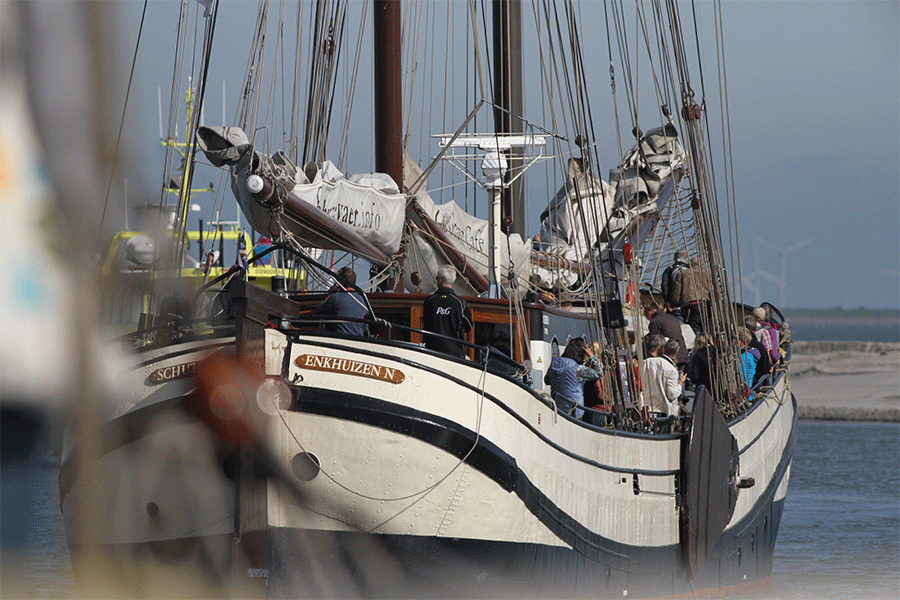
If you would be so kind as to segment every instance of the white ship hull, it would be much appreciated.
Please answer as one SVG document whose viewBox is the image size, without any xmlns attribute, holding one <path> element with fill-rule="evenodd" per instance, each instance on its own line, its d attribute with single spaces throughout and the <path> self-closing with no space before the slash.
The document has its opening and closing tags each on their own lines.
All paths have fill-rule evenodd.
<svg viewBox="0 0 900 600">
<path fill-rule="evenodd" d="M 602 596 L 669 595 L 705 589 L 729 590 L 767 582 L 788 479 L 796 421 L 796 406 L 782 375 L 765 398 L 729 427 L 739 450 L 739 477 L 756 483 L 738 491 L 734 513 L 724 532 L 710 543 L 709 557 L 691 569 L 684 544 L 683 501 L 685 434 L 650 435 L 595 428 L 559 415 L 529 387 L 487 371 L 474 362 L 448 359 L 407 344 L 312 335 L 288 339 L 276 330 L 265 331 L 266 375 L 294 382 L 292 406 L 268 418 L 264 444 L 288 478 L 271 477 L 259 495 L 266 514 L 257 516 L 268 567 L 236 573 L 256 578 L 270 596 L 323 595 L 411 595 L 585 594 Z M 209 349 L 173 346 L 168 351 L 141 355 L 125 378 L 130 385 L 117 403 L 131 402 L 105 429 L 122 433 L 100 453 L 97 465 L 103 524 L 86 538 L 79 535 L 76 500 L 81 483 L 73 453 L 65 454 L 61 484 L 69 544 L 77 554 L 86 541 L 122 556 L 194 565 L 201 556 L 210 564 L 196 570 L 213 584 L 230 573 L 231 541 L 237 526 L 233 455 L 193 416 L 163 416 L 180 407 L 190 392 L 190 377 L 153 385 L 150 373 L 200 360 Z M 371 377 L 387 369 L 400 383 Z M 219 349 L 231 354 L 234 345 L 227 339 Z"/>
</svg>

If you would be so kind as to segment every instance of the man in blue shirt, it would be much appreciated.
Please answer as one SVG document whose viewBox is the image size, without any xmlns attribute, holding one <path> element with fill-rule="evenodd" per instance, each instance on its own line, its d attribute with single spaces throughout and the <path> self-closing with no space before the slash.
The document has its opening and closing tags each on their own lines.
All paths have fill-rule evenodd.
<svg viewBox="0 0 900 600">
<path fill-rule="evenodd" d="M 316 314 L 347 318 L 364 319 L 368 316 L 368 308 L 364 297 L 354 289 L 357 277 L 354 271 L 349 267 L 343 267 L 336 274 L 347 283 L 338 282 L 332 289 L 332 293 L 315 310 Z M 368 332 L 368 324 L 359 322 L 334 322 L 325 324 L 325 329 L 330 332 L 360 336 L 366 336 Z"/>
</svg>

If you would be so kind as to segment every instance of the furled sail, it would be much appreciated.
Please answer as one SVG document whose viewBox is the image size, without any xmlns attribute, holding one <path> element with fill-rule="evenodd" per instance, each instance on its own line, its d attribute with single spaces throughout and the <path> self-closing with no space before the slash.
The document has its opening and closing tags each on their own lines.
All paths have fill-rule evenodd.
<svg viewBox="0 0 900 600">
<path fill-rule="evenodd" d="M 282 151 L 269 155 L 255 151 L 244 131 L 235 127 L 202 127 L 197 131 L 201 148 L 212 164 L 219 167 L 231 167 L 233 193 L 252 227 L 262 233 L 268 232 L 272 218 L 271 205 L 261 201 L 248 187 L 248 176 L 259 175 L 286 193 L 284 227 L 298 238 L 302 245 L 335 250 L 351 250 L 376 264 L 383 265 L 398 252 L 404 225 L 406 198 L 387 174 L 369 173 L 346 178 L 329 160 L 317 165 L 310 164 L 300 171 Z"/>
<path fill-rule="evenodd" d="M 658 215 L 668 197 L 661 197 L 661 193 L 676 171 L 684 167 L 687 157 L 673 125 L 668 124 L 648 132 L 625 156 L 620 166 L 611 170 L 609 184 L 591 173 L 582 158 L 570 158 L 567 182 L 559 190 L 541 216 L 541 251 L 573 264 L 589 262 L 594 250 L 619 249 L 637 222 L 650 213 Z M 549 287 L 570 287 L 577 279 L 577 272 L 538 268 L 535 273 L 538 284 Z"/>
<path fill-rule="evenodd" d="M 610 184 L 592 174 L 580 158 L 570 158 L 568 178 L 542 215 L 541 246 L 534 252 L 532 240 L 514 234 L 500 238 L 502 285 L 509 296 L 519 296 L 526 291 L 526 280 L 546 288 L 572 287 L 589 264 L 595 249 L 617 248 L 641 216 L 661 211 L 660 192 L 676 170 L 685 166 L 686 156 L 672 124 L 649 131 L 624 158 L 621 166 L 610 171 Z M 255 151 L 245 133 L 237 127 L 201 127 L 198 133 L 201 148 L 213 165 L 231 167 L 233 192 L 252 227 L 262 233 L 269 232 L 273 208 L 248 188 L 248 177 L 256 173 L 287 193 L 296 211 L 283 224 L 304 245 L 327 249 L 350 250 L 382 267 L 399 251 L 407 212 L 407 200 L 390 177 L 378 172 L 346 178 L 330 161 L 298 169 L 282 151 L 269 155 Z M 424 227 L 414 227 L 408 240 L 405 285 L 408 290 L 429 293 L 437 287 L 433 275 L 441 264 L 454 264 L 464 275 L 455 284 L 460 293 L 480 293 L 488 273 L 489 222 L 472 216 L 452 201 L 437 205 L 426 193 L 419 193 L 411 206 L 442 231 L 440 238 Z M 408 182 L 417 180 L 422 170 L 408 157 L 403 174 Z M 412 281 L 411 273 L 419 273 L 418 281 Z"/>
</svg>

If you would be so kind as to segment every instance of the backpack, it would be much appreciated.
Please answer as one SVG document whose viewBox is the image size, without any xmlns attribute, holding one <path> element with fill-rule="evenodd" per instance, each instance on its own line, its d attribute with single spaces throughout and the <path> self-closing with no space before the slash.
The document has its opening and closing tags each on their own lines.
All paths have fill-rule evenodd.
<svg viewBox="0 0 900 600">
<path fill-rule="evenodd" d="M 676 274 L 687 268 L 686 264 L 679 262 L 666 268 L 663 272 L 661 280 L 661 290 L 664 300 L 667 305 L 675 305 L 676 303 L 674 298 L 672 298 L 672 291 Z"/>
</svg>

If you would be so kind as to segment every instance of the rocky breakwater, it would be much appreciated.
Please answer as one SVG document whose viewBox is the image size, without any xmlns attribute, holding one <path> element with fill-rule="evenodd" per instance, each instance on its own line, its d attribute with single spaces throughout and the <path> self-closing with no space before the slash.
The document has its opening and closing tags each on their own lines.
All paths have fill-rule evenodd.
<svg viewBox="0 0 900 600">
<path fill-rule="evenodd" d="M 884 342 L 826 341 L 796 341 L 792 343 L 791 388 L 798 402 L 799 418 L 807 420 L 843 420 L 900 422 L 900 344 Z"/>
</svg>

